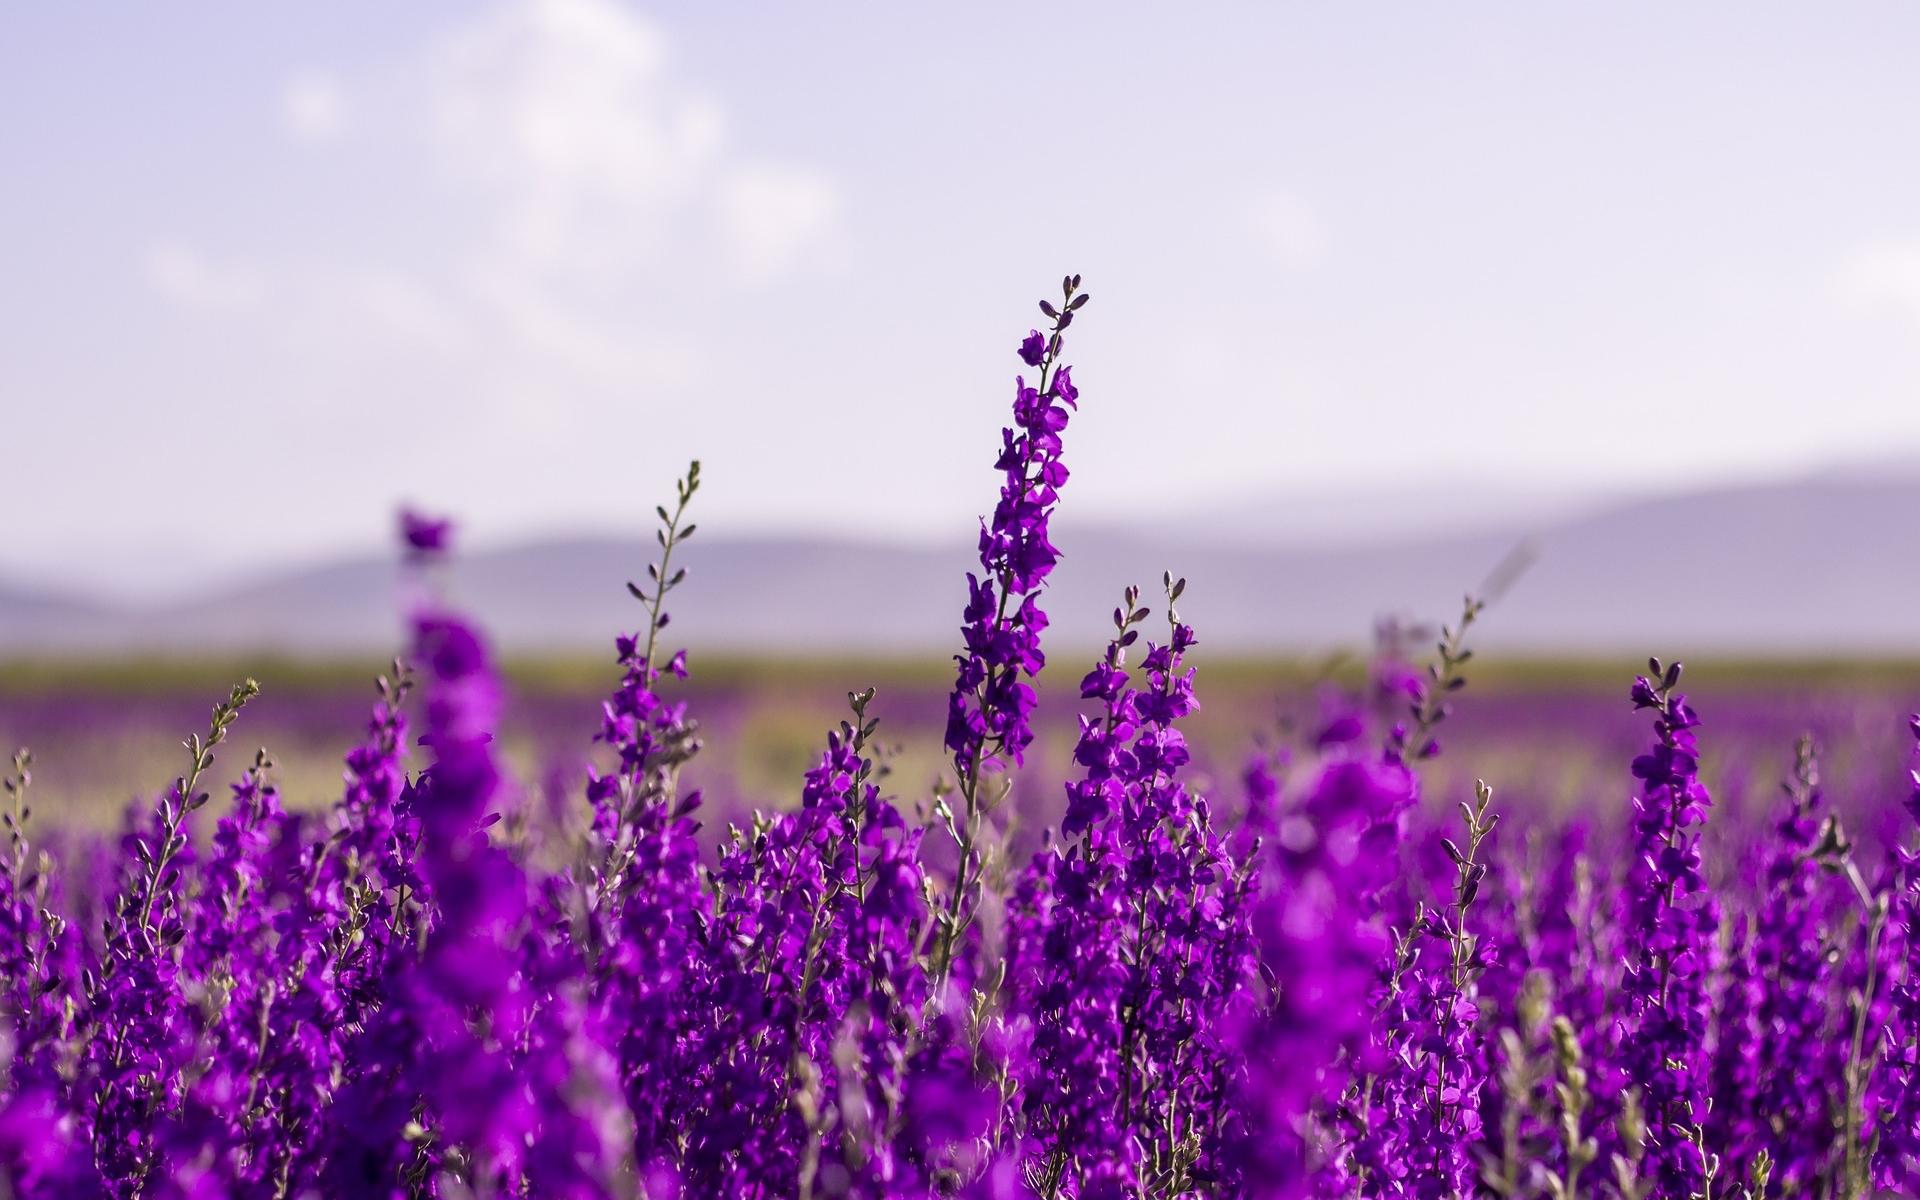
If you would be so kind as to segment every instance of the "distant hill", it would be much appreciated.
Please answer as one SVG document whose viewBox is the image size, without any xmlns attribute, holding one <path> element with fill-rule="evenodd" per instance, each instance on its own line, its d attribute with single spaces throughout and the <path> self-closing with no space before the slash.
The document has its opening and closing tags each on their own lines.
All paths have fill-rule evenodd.
<svg viewBox="0 0 1920 1200">
<path fill-rule="evenodd" d="M 1187 530 L 1080 525 L 1067 507 L 1054 533 L 1065 555 L 1050 592 L 1057 646 L 1095 645 L 1123 585 L 1136 580 L 1152 595 L 1164 567 L 1192 580 L 1182 607 L 1206 643 L 1223 650 L 1315 650 L 1364 642 L 1378 614 L 1443 618 L 1517 545 L 1529 542 L 1537 558 L 1486 619 L 1484 645 L 1517 649 L 1698 653 L 1702 649 L 1788 652 L 1920 650 L 1920 563 L 1912 515 L 1920 512 L 1920 477 L 1863 472 L 1605 505 L 1582 515 L 1535 520 L 1521 504 L 1480 518 L 1478 531 L 1301 545 L 1253 538 L 1244 523 L 1197 521 Z M 686 551 L 691 576 L 674 609 L 677 642 L 726 650 L 942 652 L 953 646 L 971 543 L 918 547 L 799 537 L 726 538 L 704 532 Z M 189 603 L 130 607 L 0 585 L 0 654 L 73 651 L 330 650 L 387 648 L 399 638 L 403 583 L 390 560 L 343 559 L 211 592 Z M 623 582 L 640 576 L 652 547 L 649 529 L 630 539 L 549 540 L 466 556 L 453 565 L 444 584 L 513 650 L 594 650 L 637 619 Z"/>
</svg>

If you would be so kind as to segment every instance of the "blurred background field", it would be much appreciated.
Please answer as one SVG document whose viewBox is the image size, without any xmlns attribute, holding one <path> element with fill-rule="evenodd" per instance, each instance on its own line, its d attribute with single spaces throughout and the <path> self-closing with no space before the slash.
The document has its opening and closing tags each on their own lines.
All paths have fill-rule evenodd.
<svg viewBox="0 0 1920 1200">
<path fill-rule="evenodd" d="M 17 660 L 0 665 L 0 742 L 33 749 L 36 811 L 70 828 L 110 830 L 131 800 L 150 801 L 179 768 L 181 738 L 204 725 L 208 709 L 231 682 L 251 674 L 264 688 L 238 724 L 218 770 L 223 781 L 237 775 L 257 746 L 271 750 L 289 806 L 314 810 L 338 795 L 342 755 L 362 734 L 381 661 L 233 656 L 207 659 Z M 1911 741 L 1905 718 L 1920 702 L 1920 662 L 1899 660 L 1707 658 L 1689 662 L 1688 678 L 1703 719 L 1704 770 L 1734 838 L 1762 828 L 1801 733 L 1815 737 L 1829 794 L 1868 837 L 1898 831 Z M 704 727 L 705 747 L 686 774 L 707 798 L 707 838 L 761 810 L 796 804 L 802 774 L 817 759 L 826 730 L 844 715 L 847 688 L 873 686 L 891 771 L 887 788 L 909 803 L 931 797 L 938 771 L 949 665 L 937 659 L 696 657 L 693 678 L 675 687 Z M 1470 664 L 1470 682 L 1443 731 L 1446 752 L 1425 771 L 1429 803 L 1452 803 L 1479 777 L 1492 781 L 1520 829 L 1575 817 L 1604 828 L 1624 820 L 1633 783 L 1628 766 L 1646 742 L 1645 722 L 1627 703 L 1627 684 L 1645 662 L 1626 658 L 1494 658 Z M 1202 789 L 1230 817 L 1241 804 L 1240 774 L 1252 751 L 1310 744 L 1330 716 L 1355 705 L 1384 723 L 1393 705 L 1369 693 L 1368 663 L 1360 654 L 1316 659 L 1232 657 L 1213 663 L 1200 654 L 1198 684 L 1204 709 L 1189 723 Z M 511 659 L 508 716 L 501 735 L 525 800 L 579 806 L 584 769 L 594 758 L 599 701 L 617 678 L 609 657 Z M 1080 706 L 1076 684 L 1092 655 L 1058 652 L 1041 678 L 1040 737 L 1015 783 L 1016 837 L 1029 838 L 1057 819 Z"/>
</svg>

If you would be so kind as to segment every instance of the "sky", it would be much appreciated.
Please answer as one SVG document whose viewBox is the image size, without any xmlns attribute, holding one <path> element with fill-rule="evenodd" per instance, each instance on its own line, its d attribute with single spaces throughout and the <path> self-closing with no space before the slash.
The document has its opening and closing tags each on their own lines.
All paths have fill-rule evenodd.
<svg viewBox="0 0 1920 1200">
<path fill-rule="evenodd" d="M 1085 519 L 1138 520 L 1282 501 L 1335 529 L 1353 498 L 1384 492 L 1430 514 L 1476 497 L 1668 491 L 1884 461 L 1920 463 L 1920 71 L 1920 10 L 1908 5 L 1621 5 L 635 4 L 620 0 L 392 4 L 20 5 L 0 17 L 0 460 L 0 582 L 62 583 L 140 596 L 384 543 L 401 501 L 459 515 L 472 543 L 498 544 L 560 531 L 645 531 L 689 457 L 704 460 L 703 527 L 915 539 L 965 536 L 994 495 L 990 467 L 1034 302 L 1078 271 L 1094 296 L 1070 342 L 1084 407 L 1068 434 L 1069 508 Z"/>
</svg>

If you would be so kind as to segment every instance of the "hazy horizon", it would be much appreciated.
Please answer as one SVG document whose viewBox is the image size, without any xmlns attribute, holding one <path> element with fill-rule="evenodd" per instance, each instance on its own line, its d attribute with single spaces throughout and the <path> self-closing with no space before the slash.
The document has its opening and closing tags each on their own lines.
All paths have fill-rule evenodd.
<svg viewBox="0 0 1920 1200">
<path fill-rule="evenodd" d="M 1175 535 L 1200 544 L 1307 551 L 1492 534 L 1522 537 L 1630 505 L 1837 481 L 1920 481 L 1920 459 L 1897 455 L 1835 462 L 1823 466 L 1663 487 L 1578 489 L 1513 478 L 1450 485 L 1444 480 L 1407 481 L 1370 489 L 1272 490 L 1235 497 L 1198 497 L 1173 510 L 1127 509 L 1085 512 L 1068 503 L 1056 517 L 1056 527 L 1068 543 L 1080 532 L 1128 536 Z M 130 574 L 124 562 L 98 559 L 64 567 L 0 566 L 0 587 L 135 606 L 169 604 L 343 563 L 392 557 L 394 512 L 373 528 L 346 536 L 336 543 L 291 548 L 270 546 L 220 557 L 169 550 L 172 555 L 160 572 Z M 705 518 L 705 540 L 814 542 L 924 550 L 971 543 L 979 513 L 924 531 L 877 526 L 866 530 L 774 515 L 757 519 Z M 651 499 L 631 513 L 545 527 L 497 529 L 455 516 L 458 553 L 483 555 L 577 542 L 632 541 L 637 548 L 651 542 Z M 984 492 L 991 492 L 991 476 L 983 471 Z"/>
</svg>

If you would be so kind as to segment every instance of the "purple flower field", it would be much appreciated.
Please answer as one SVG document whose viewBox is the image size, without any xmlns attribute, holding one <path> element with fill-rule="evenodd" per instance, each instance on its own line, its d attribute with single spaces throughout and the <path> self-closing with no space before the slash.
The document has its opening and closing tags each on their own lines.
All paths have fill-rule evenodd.
<svg viewBox="0 0 1920 1200">
<path fill-rule="evenodd" d="M 1207 631 L 1182 622 L 1180 600 L 1208 583 L 1170 573 L 1117 597 L 1105 651 L 1048 670 L 1049 520 L 1070 489 L 1071 423 L 1084 398 L 1062 354 L 1089 298 L 1072 276 L 1025 339 L 975 573 L 955 582 L 956 651 L 947 685 L 797 689 L 770 708 L 814 730 L 797 779 L 775 785 L 743 742 L 765 741 L 770 705 L 750 689 L 704 686 L 669 610 L 699 600 L 675 554 L 696 534 L 698 463 L 669 498 L 598 708 L 569 693 L 511 696 L 488 640 L 438 578 L 458 528 L 411 513 L 400 522 L 413 599 L 410 642 L 367 694 L 275 698 L 273 678 L 238 683 L 215 705 L 19 691 L 0 697 L 0 732 L 49 747 L 7 774 L 0 882 L 0 1195 L 153 1197 L 1265 1197 L 1859 1197 L 1920 1194 L 1920 836 L 1914 697 L 1880 689 L 1696 690 L 1680 663 L 1652 658 L 1608 689 L 1479 687 L 1473 637 L 1500 614 L 1474 598 L 1426 644 L 1388 636 L 1365 668 L 1310 685 L 1207 687 Z M 80 797 L 48 764 L 115 779 L 124 745 L 177 718 L 187 739 L 156 792 Z M 281 737 L 304 746 L 350 726 L 327 802 L 290 804 L 282 764 L 235 748 Z"/>
</svg>

